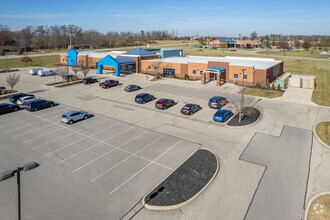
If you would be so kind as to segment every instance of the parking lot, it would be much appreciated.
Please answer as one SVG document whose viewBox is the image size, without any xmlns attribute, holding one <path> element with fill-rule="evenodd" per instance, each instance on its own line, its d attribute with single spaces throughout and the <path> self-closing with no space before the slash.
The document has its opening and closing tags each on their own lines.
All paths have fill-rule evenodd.
<svg viewBox="0 0 330 220">
<path fill-rule="evenodd" d="M 6 141 L 5 150 L 19 148 L 20 153 L 27 151 L 45 159 L 49 162 L 40 166 L 51 167 L 56 166 L 70 171 L 73 175 L 77 175 L 94 187 L 101 188 L 107 196 L 106 200 L 111 204 L 111 212 L 115 220 L 122 216 L 148 192 L 151 188 L 157 184 L 200 147 L 200 145 L 175 137 L 163 134 L 99 115 L 92 115 L 89 119 L 78 122 L 72 125 L 68 125 L 60 122 L 60 117 L 63 113 L 73 110 L 71 106 L 59 105 L 54 107 L 34 112 L 22 110 L 1 116 L 0 138 L 4 140 L 9 137 L 10 142 Z M 12 167 L 1 167 L 1 169 L 9 169 Z M 5 208 L 4 204 L 0 204 Z"/>
</svg>

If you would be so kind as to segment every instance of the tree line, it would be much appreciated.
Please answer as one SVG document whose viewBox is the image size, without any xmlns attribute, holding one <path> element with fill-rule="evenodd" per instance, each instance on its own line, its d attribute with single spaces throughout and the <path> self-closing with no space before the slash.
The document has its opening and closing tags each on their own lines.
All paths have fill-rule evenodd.
<svg viewBox="0 0 330 220">
<path fill-rule="evenodd" d="M 0 46 L 16 46 L 19 48 L 26 47 L 30 47 L 34 49 L 62 49 L 67 48 L 71 45 L 84 44 L 94 47 L 108 47 L 133 46 L 139 44 L 151 43 L 155 40 L 175 39 L 179 39 L 177 35 L 177 31 L 168 32 L 168 31 L 141 31 L 136 33 L 132 32 L 118 32 L 110 31 L 104 34 L 95 30 L 84 30 L 80 27 L 76 25 L 62 25 L 44 26 L 42 25 L 34 27 L 29 25 L 18 31 L 12 31 L 6 26 L 0 24 Z"/>
</svg>

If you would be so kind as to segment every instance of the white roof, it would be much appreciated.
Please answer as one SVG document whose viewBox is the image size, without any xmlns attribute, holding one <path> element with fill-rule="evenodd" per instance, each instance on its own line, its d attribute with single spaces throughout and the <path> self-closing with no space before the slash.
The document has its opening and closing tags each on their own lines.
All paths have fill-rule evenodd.
<svg viewBox="0 0 330 220">
<path fill-rule="evenodd" d="M 103 58 L 108 55 L 110 55 L 114 58 L 117 58 L 117 56 L 121 56 L 122 54 L 126 52 L 127 51 L 117 51 L 105 52 L 89 51 L 82 51 L 77 53 L 79 54 L 77 55 L 88 55 L 90 57 L 94 57 Z"/>
<path fill-rule="evenodd" d="M 209 62 L 207 61 L 228 62 L 230 66 L 231 65 L 236 66 L 249 66 L 253 67 L 253 65 L 255 69 L 267 69 L 274 66 L 275 65 L 282 62 L 283 61 L 276 61 L 275 59 L 267 58 L 260 58 L 238 57 L 233 57 L 229 56 L 223 57 L 215 57 L 193 56 L 186 56 L 184 57 L 174 57 L 151 59 L 148 61 L 155 61 L 159 62 L 161 59 L 161 62 L 170 63 L 203 63 L 207 64 Z"/>
</svg>

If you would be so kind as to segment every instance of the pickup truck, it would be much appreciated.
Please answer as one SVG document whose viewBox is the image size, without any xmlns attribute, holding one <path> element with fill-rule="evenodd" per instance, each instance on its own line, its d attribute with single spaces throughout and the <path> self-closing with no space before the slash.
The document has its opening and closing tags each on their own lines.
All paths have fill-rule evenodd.
<svg viewBox="0 0 330 220">
<path fill-rule="evenodd" d="M 119 83 L 119 81 L 115 80 L 105 80 L 105 82 L 99 83 L 99 86 L 103 88 L 108 88 L 113 86 L 117 86 Z"/>
</svg>

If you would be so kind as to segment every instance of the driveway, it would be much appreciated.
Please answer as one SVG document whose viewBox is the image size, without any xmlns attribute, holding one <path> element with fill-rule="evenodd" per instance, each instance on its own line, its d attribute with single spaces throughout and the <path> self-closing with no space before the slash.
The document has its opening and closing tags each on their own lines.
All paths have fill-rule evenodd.
<svg viewBox="0 0 330 220">
<path fill-rule="evenodd" d="M 275 98 L 275 100 L 277 100 L 289 102 L 299 104 L 304 104 L 308 105 L 317 106 L 312 100 L 311 102 L 313 91 L 313 89 L 309 89 L 299 88 L 288 87 L 287 89 L 281 97 Z"/>
</svg>

